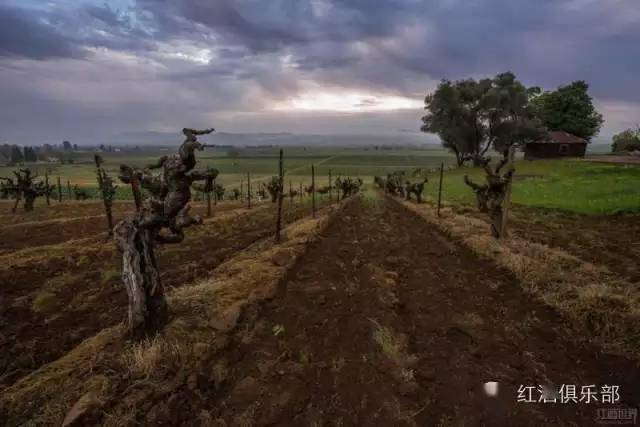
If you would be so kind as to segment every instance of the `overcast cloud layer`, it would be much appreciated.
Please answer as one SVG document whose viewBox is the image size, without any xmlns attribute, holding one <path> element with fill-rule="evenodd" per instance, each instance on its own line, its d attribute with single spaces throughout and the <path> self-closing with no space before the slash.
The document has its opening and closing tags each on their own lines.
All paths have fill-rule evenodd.
<svg viewBox="0 0 640 427">
<path fill-rule="evenodd" d="M 16 143 L 58 142 L 64 138 L 82 143 L 107 142 L 129 132 L 176 132 L 184 126 L 213 127 L 226 132 L 380 133 L 418 132 L 423 97 L 443 78 L 485 77 L 510 69 L 527 84 L 550 89 L 577 79 L 586 80 L 606 121 L 600 140 L 640 121 L 640 5 L 637 0 L 437 0 L 153 0 L 79 1 L 0 0 L 0 141 Z"/>
</svg>

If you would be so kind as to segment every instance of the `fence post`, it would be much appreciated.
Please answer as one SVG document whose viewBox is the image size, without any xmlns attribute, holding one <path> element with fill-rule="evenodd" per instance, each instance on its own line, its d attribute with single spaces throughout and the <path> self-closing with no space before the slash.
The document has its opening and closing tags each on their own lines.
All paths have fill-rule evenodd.
<svg viewBox="0 0 640 427">
<path fill-rule="evenodd" d="M 250 172 L 247 172 L 247 195 L 248 205 L 248 209 L 251 209 L 251 189 Z"/>
<path fill-rule="evenodd" d="M 244 187 L 243 182 L 241 182 L 240 195 L 240 201 L 243 201 L 244 197 Z"/>
<path fill-rule="evenodd" d="M 215 180 L 210 179 L 212 178 L 207 178 L 207 182 L 206 184 L 209 190 L 209 191 L 206 192 L 207 202 L 207 217 L 211 217 L 211 191 L 212 193 L 214 186 L 215 188 Z"/>
<path fill-rule="evenodd" d="M 62 197 L 61 180 L 59 176 L 57 178 L 58 200 L 58 202 L 61 203 L 62 201 Z"/>
<path fill-rule="evenodd" d="M 444 167 L 444 162 L 441 162 L 440 173 L 438 196 L 437 207 L 437 216 L 440 216 L 441 201 L 442 191 L 443 171 Z"/>
<path fill-rule="evenodd" d="M 72 200 L 70 181 L 68 179 L 67 182 L 67 186 L 68 196 L 69 200 Z"/>
<path fill-rule="evenodd" d="M 315 193 L 315 168 L 313 164 L 312 166 L 312 185 L 311 183 L 312 191 L 312 213 L 314 219 L 316 216 L 316 212 Z"/>
<path fill-rule="evenodd" d="M 113 235 L 113 225 L 112 208 L 110 202 L 107 198 L 105 183 L 104 178 L 107 176 L 102 167 L 102 158 L 97 154 L 93 156 L 96 165 L 97 175 L 97 179 L 101 196 L 107 219 L 108 231 L 108 235 L 111 236 Z"/>
<path fill-rule="evenodd" d="M 331 169 L 329 169 L 329 204 L 333 203 L 332 202 L 332 176 Z"/>
<path fill-rule="evenodd" d="M 49 207 L 50 205 L 50 197 L 49 178 L 48 173 L 45 173 L 45 177 L 46 195 L 46 202 Z"/>
<path fill-rule="evenodd" d="M 276 243 L 280 243 L 281 239 L 281 227 L 282 207 L 284 192 L 284 184 L 283 177 L 284 179 L 283 158 L 283 151 L 284 150 L 280 149 L 279 154 L 279 171 L 278 194 L 278 206 L 277 213 L 276 234 L 275 239 Z"/>
<path fill-rule="evenodd" d="M 213 197 L 214 199 L 214 205 L 217 206 L 218 196 L 217 197 L 216 184 L 216 180 L 214 179 L 213 178 L 212 187 L 214 191 Z"/>
</svg>

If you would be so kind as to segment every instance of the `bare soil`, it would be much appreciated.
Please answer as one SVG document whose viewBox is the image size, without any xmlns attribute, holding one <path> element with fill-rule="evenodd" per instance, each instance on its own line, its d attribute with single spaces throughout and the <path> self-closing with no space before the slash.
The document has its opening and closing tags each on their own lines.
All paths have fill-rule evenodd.
<svg viewBox="0 0 640 427">
<path fill-rule="evenodd" d="M 30 213 L 25 213 L 20 211 L 15 214 L 0 215 L 0 255 L 16 250 L 46 245 L 50 245 L 73 240 L 101 235 L 100 239 L 106 237 L 108 228 L 103 206 L 100 202 L 77 202 L 75 203 L 60 204 L 54 203 L 51 207 L 43 206 Z M 133 211 L 132 202 L 124 203 L 114 204 L 113 215 L 114 224 Z M 212 216 L 241 206 L 239 202 L 225 202 L 212 207 Z M 194 203 L 192 208 L 193 212 L 205 217 L 207 212 L 206 205 L 202 203 Z"/>
<path fill-rule="evenodd" d="M 45 228 L 43 236 L 53 237 L 57 233 L 76 233 L 90 237 L 64 244 L 62 251 L 54 245 L 36 247 L 36 255 L 32 261 L 24 251 L 7 252 L 3 260 L 4 265 L 0 271 L 0 389 L 10 385 L 20 378 L 41 366 L 63 355 L 83 340 L 103 329 L 125 319 L 127 300 L 125 289 L 120 283 L 120 259 L 113 242 L 105 239 L 106 233 L 91 238 L 92 231 L 80 227 L 72 221 L 70 225 Z M 157 252 L 163 285 L 167 288 L 181 286 L 207 276 L 217 266 L 236 252 L 273 233 L 275 226 L 275 207 L 270 204 L 257 207 L 252 210 L 224 208 L 222 203 L 215 212 L 222 218 L 207 219 L 204 225 L 190 228 L 182 244 L 161 246 Z M 310 213 L 304 204 L 285 205 L 283 221 L 286 225 Z M 12 240 L 19 248 L 23 241 Z M 6 228 L 0 230 L 5 236 Z"/>
<path fill-rule="evenodd" d="M 473 425 L 510 426 L 569 425 L 596 425 L 597 408 L 604 404 L 517 403 L 518 387 L 523 386 L 574 384 L 619 385 L 623 404 L 638 407 L 640 374 L 635 362 L 606 354 L 574 334 L 556 312 L 526 295 L 511 275 L 447 240 L 438 230 L 398 204 L 387 199 L 370 200 L 356 199 L 339 215 L 282 282 L 278 296 L 247 314 L 215 365 L 229 367 L 224 376 L 213 367 L 200 375 L 195 400 L 168 399 L 165 423 L 197 425 L 194 414 L 203 414 L 216 425 L 303 426 L 335 425 L 352 426 L 422 425 L 427 426 Z M 499 397 L 488 398 L 481 389 L 484 382 L 499 381 Z"/>
<path fill-rule="evenodd" d="M 527 240 L 562 249 L 585 261 L 605 266 L 612 272 L 631 283 L 640 282 L 640 268 L 638 264 L 640 257 L 640 215 L 636 214 L 612 215 L 584 215 L 550 210 L 520 207 L 515 207 L 509 219 L 509 231 Z M 476 209 L 468 207 L 458 207 L 455 211 L 486 220 L 486 215 L 479 213 Z"/>
</svg>

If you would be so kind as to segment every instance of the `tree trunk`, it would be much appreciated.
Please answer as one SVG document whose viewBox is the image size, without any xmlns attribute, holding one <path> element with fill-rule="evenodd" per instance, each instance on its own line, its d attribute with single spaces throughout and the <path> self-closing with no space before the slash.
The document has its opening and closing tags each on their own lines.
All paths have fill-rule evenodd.
<svg viewBox="0 0 640 427">
<path fill-rule="evenodd" d="M 19 191 L 16 195 L 15 203 L 14 204 L 12 208 L 12 213 L 16 213 L 18 206 L 21 200 L 21 195 Z"/>
<path fill-rule="evenodd" d="M 503 208 L 501 204 L 489 210 L 489 214 L 491 221 L 491 233 L 494 238 L 499 239 L 504 236 L 502 234 L 503 212 Z"/>
<path fill-rule="evenodd" d="M 159 330 L 168 321 L 168 309 L 160 279 L 153 248 L 153 237 L 150 231 L 140 228 L 138 219 L 127 219 L 118 223 L 114 229 L 115 240 L 122 254 L 122 278 L 126 288 L 129 300 L 127 325 L 131 335 L 138 338 L 150 335 Z"/>
<path fill-rule="evenodd" d="M 33 211 L 34 207 L 35 196 L 30 194 L 25 194 L 24 205 L 24 211 L 29 212 L 29 211 Z"/>
</svg>

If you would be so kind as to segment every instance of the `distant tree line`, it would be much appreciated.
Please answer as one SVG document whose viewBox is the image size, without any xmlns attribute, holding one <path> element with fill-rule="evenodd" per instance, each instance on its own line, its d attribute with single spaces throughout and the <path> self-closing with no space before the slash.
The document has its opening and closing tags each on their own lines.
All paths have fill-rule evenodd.
<svg viewBox="0 0 640 427">
<path fill-rule="evenodd" d="M 63 163 L 73 163 L 73 152 L 79 150 L 78 146 L 67 141 L 63 141 L 62 145 L 55 145 L 45 144 L 41 146 L 27 146 L 21 147 L 17 145 L 12 145 L 8 144 L 0 145 L 0 162 L 5 163 L 10 166 L 39 161 L 47 161 L 54 159 Z"/>
<path fill-rule="evenodd" d="M 634 151 L 640 151 L 640 125 L 638 125 L 634 128 L 629 128 L 613 136 L 613 140 L 612 149 L 613 152 L 621 152 L 625 151 L 629 152 Z"/>
<path fill-rule="evenodd" d="M 598 133 L 603 123 L 602 115 L 596 111 L 588 91 L 589 85 L 583 81 L 577 81 L 553 91 L 543 92 L 538 86 L 527 87 L 519 81 L 513 73 L 508 72 L 480 80 L 470 79 L 454 81 L 442 80 L 435 91 L 425 97 L 425 109 L 427 113 L 422 119 L 421 131 L 436 134 L 440 137 L 442 144 L 456 155 L 458 166 L 470 160 L 476 165 L 481 165 L 485 154 L 490 148 L 503 153 L 512 145 L 522 145 L 540 139 L 549 131 L 562 130 L 588 140 Z"/>
</svg>

